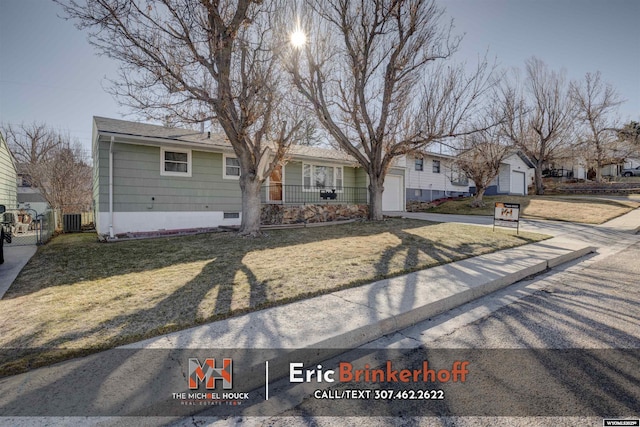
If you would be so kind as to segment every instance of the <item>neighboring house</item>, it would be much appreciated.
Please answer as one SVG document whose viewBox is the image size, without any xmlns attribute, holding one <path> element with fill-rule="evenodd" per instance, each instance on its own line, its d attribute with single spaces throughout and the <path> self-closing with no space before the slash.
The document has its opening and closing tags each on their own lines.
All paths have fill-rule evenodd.
<svg viewBox="0 0 640 427">
<path fill-rule="evenodd" d="M 485 192 L 485 195 L 498 195 L 502 194 L 517 195 L 528 195 L 528 186 L 534 181 L 534 167 L 530 160 L 521 152 L 519 151 L 510 155 L 501 163 L 498 176 L 492 182 Z M 471 192 L 475 192 L 475 187 L 470 187 Z"/>
<path fill-rule="evenodd" d="M 112 235 L 130 232 L 143 232 L 215 227 L 240 224 L 241 216 L 240 165 L 229 142 L 221 135 L 99 117 L 93 117 L 93 194 L 98 234 Z M 366 205 L 368 198 L 368 176 L 353 158 L 339 151 L 305 146 L 292 146 L 286 158 L 286 164 L 276 169 L 265 183 L 262 196 L 264 205 L 323 206 L 331 204 Z M 404 210 L 404 168 L 395 167 L 390 170 L 383 197 L 383 209 L 388 210 Z"/>
<path fill-rule="evenodd" d="M 5 205 L 7 209 L 14 209 L 18 206 L 17 195 L 17 176 L 15 162 L 7 144 L 1 133 L 0 136 L 0 204 Z"/>
<path fill-rule="evenodd" d="M 33 186 L 31 178 L 28 173 L 22 173 L 20 170 L 20 166 L 18 166 L 17 183 L 17 200 L 20 209 L 30 209 L 36 211 L 37 214 L 41 214 L 50 209 L 49 204 L 38 188 Z"/>
<path fill-rule="evenodd" d="M 469 181 L 462 171 L 458 170 L 455 165 L 455 158 L 448 155 L 429 152 L 425 152 L 420 154 L 408 155 L 406 157 L 407 180 L 406 193 L 406 197 L 408 201 L 429 201 L 445 197 L 449 197 L 468 196 L 470 190 L 469 185 Z"/>
<path fill-rule="evenodd" d="M 544 176 L 560 177 L 562 178 L 583 180 L 587 179 L 587 175 L 588 169 L 582 159 L 575 157 L 577 158 L 562 158 L 554 160 Z"/>
</svg>

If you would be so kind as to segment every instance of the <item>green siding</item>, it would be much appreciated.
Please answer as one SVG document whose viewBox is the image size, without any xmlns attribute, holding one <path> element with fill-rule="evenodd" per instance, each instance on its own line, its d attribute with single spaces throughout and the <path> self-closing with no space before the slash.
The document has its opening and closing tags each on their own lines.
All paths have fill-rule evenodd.
<svg viewBox="0 0 640 427">
<path fill-rule="evenodd" d="M 0 135 L 0 204 L 5 205 L 9 209 L 15 209 L 17 206 L 17 176 L 14 164 L 11 157 L 8 147 L 2 135 Z"/>
<path fill-rule="evenodd" d="M 363 168 L 357 168 L 355 171 L 355 186 L 358 187 L 367 187 L 367 173 L 365 169 Z"/>
<path fill-rule="evenodd" d="M 222 154 L 196 151 L 192 151 L 192 177 L 172 177 L 160 175 L 161 164 L 160 147 L 116 143 L 114 145 L 114 212 L 167 211 L 231 211 L 236 212 L 241 210 L 241 195 L 238 180 L 222 179 Z M 109 168 L 108 164 L 109 142 L 101 142 L 97 168 L 99 172 L 100 186 L 97 197 L 101 212 L 107 212 L 109 208 Z"/>
</svg>

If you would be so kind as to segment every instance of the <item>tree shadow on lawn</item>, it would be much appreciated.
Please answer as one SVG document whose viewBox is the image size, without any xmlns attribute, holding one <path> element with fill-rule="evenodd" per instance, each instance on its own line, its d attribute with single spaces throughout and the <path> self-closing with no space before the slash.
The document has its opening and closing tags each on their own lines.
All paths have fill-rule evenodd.
<svg viewBox="0 0 640 427">
<path fill-rule="evenodd" d="M 404 257 L 403 265 L 404 269 L 403 274 L 450 263 L 508 248 L 494 248 L 477 252 L 482 245 L 463 242 L 456 245 L 449 245 L 420 236 L 400 230 L 392 233 L 401 240 L 403 244 L 387 249 L 376 265 L 377 274 L 381 277 L 392 277 L 396 274 L 391 269 L 391 262 L 394 257 L 400 256 Z M 402 296 L 399 300 L 394 302 L 398 288 L 389 286 L 381 287 L 372 287 L 368 295 L 369 307 L 378 307 L 382 297 L 385 305 L 394 304 L 408 309 L 412 307 L 419 291 L 420 284 L 416 275 L 408 275 L 402 287 Z M 467 271 L 457 270 L 457 274 L 462 276 L 464 284 L 475 280 L 477 276 L 485 276 L 490 277 L 495 275 L 494 266 L 490 265 L 473 264 L 473 275 Z M 514 242 L 513 247 L 523 244 L 533 243 L 538 241 L 517 235 L 511 235 L 520 242 Z M 422 255 L 433 260 L 426 265 L 418 259 Z M 512 259 L 513 264 L 528 260 L 528 256 L 523 256 L 519 259 Z M 374 321 L 379 319 L 380 310 L 373 310 Z M 442 278 L 449 277 L 447 272 L 444 272 Z M 432 279 L 437 281 L 440 277 L 435 277 Z M 406 250 L 406 254 L 402 253 Z"/>
<path fill-rule="evenodd" d="M 134 307 L 127 311 L 114 309 L 117 314 L 91 323 L 91 318 L 86 317 L 82 321 L 82 314 L 98 317 L 90 308 L 78 307 L 78 326 L 45 339 L 42 331 L 54 326 L 56 318 L 19 320 L 29 322 L 33 332 L 25 332 L 3 344 L 0 373 L 18 372 L 49 364 L 61 360 L 92 353 L 239 314 L 332 291 L 357 284 L 349 283 L 312 292 L 300 291 L 296 294 L 283 297 L 272 297 L 269 280 L 260 279 L 244 261 L 246 254 L 256 250 L 331 239 L 336 233 L 329 230 L 302 235 L 286 230 L 283 239 L 239 239 L 233 236 L 228 236 L 241 242 L 235 250 L 224 253 L 224 246 L 219 246 L 220 255 L 209 263 L 205 257 L 210 245 L 194 252 L 189 260 L 205 258 L 205 262 L 199 273 L 185 283 L 146 307 Z M 438 265 L 473 255 L 473 246 L 465 243 L 451 247 L 408 232 L 412 229 L 435 226 L 439 224 L 415 220 L 394 220 L 365 228 L 351 227 L 339 233 L 339 238 L 371 235 L 384 232 L 394 234 L 402 242 L 385 251 L 375 267 L 377 276 L 382 277 L 400 274 L 390 267 L 390 259 L 407 250 L 403 268 L 412 271 L 418 269 L 417 260 L 420 252 L 428 253 Z M 281 340 L 291 326 L 280 324 L 278 320 L 252 315 L 251 320 L 232 331 L 217 328 L 216 334 L 233 334 L 235 344 L 248 344 L 242 341 L 251 338 L 253 343 L 266 342 L 276 347 L 284 344 Z M 237 274 L 245 275 L 247 285 L 236 285 Z M 204 240 L 189 237 L 189 249 Z M 416 291 L 408 288 L 404 300 L 410 300 Z M 118 304 L 117 299 L 129 297 L 117 295 L 111 302 Z M 42 323 L 33 326 L 33 321 Z"/>
<path fill-rule="evenodd" d="M 429 222 L 410 220 L 395 220 L 366 227 L 349 227 L 340 231 L 309 229 L 307 233 L 293 233 L 289 230 L 279 231 L 281 238 L 245 239 L 225 234 L 223 241 L 237 243 L 232 251 L 225 251 L 225 245 L 198 245 L 208 236 L 196 236 L 175 240 L 174 252 L 181 242 L 184 246 L 177 250 L 189 252 L 188 261 L 204 260 L 204 264 L 199 273 L 169 294 L 157 296 L 158 300 L 147 307 L 136 307 L 118 312 L 120 300 L 132 296 L 117 294 L 104 303 L 115 304 L 116 315 L 92 323 L 86 315 L 100 316 L 89 307 L 78 305 L 76 324 L 49 338 L 43 338 L 43 332 L 55 327 L 58 321 L 69 323 L 68 315 L 60 314 L 64 318 L 46 317 L 20 320 L 28 323 L 32 332 L 21 331 L 21 335 L 4 342 L 2 364 L 19 359 L 23 359 L 8 371 L 17 372 L 48 364 L 63 359 L 92 353 L 106 349 L 238 314 L 289 301 L 304 299 L 311 295 L 330 291 L 310 293 L 301 292 L 288 298 L 272 298 L 267 294 L 270 283 L 257 277 L 254 271 L 245 264 L 244 259 L 248 252 L 303 243 L 322 241 L 336 237 L 355 237 L 372 235 L 389 231 L 390 226 L 409 228 L 420 228 L 434 224 Z M 130 248 L 125 244 L 106 245 L 95 243 L 98 249 L 125 250 L 122 255 L 131 266 L 134 254 L 144 248 L 142 241 Z M 260 333 L 272 343 L 279 344 L 278 339 L 282 325 L 263 320 L 264 328 Z M 8 299 L 22 299 L 16 304 L 42 306 L 47 302 L 36 300 L 29 302 L 30 294 L 19 288 Z M 137 269 L 144 271 L 167 260 L 150 259 Z M 245 275 L 247 285 L 239 288 L 235 283 L 237 274 Z M 210 248 L 215 248 L 219 254 L 210 262 Z M 238 337 L 249 336 L 249 331 L 234 331 Z M 102 278 L 105 274 L 105 270 L 100 270 L 94 276 Z M 35 292 L 41 288 L 35 286 L 25 291 Z M 78 341 L 89 342 L 79 349 Z M 171 257 L 170 248 L 161 248 Z M 185 257 L 179 257 L 179 263 L 185 263 Z M 104 289 L 104 293 L 108 295 L 109 289 Z M 53 256 L 45 252 L 45 257 Z M 14 330 L 20 325 L 14 325 Z"/>
<path fill-rule="evenodd" d="M 25 267 L 2 299 L 7 300 L 36 292 L 49 287 L 62 286 L 116 277 L 132 273 L 142 273 L 172 266 L 215 259 L 234 264 L 249 252 L 272 249 L 342 238 L 371 236 L 389 231 L 389 227 L 396 228 L 416 228 L 437 224 L 432 222 L 406 219 L 393 219 L 375 223 L 370 222 L 345 224 L 335 226 L 267 231 L 266 236 L 261 238 L 243 238 L 234 233 L 217 233 L 113 243 L 99 243 L 90 236 L 67 243 L 64 239 L 68 236 L 61 236 L 41 248 Z"/>
</svg>

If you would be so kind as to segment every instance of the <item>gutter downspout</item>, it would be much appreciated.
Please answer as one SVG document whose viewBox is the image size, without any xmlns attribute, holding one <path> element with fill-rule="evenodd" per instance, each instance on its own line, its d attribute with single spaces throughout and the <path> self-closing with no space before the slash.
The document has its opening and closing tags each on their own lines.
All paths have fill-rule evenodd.
<svg viewBox="0 0 640 427">
<path fill-rule="evenodd" d="M 113 152 L 114 136 L 111 136 L 110 142 L 109 153 L 109 222 L 110 220 L 109 229 L 109 234 L 110 238 L 114 238 L 113 225 Z"/>
</svg>

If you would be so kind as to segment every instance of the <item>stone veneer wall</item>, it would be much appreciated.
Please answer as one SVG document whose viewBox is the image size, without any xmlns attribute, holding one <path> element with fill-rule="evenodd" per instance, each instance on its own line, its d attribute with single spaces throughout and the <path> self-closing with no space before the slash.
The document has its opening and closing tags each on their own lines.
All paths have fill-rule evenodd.
<svg viewBox="0 0 640 427">
<path fill-rule="evenodd" d="M 344 220 L 357 219 L 366 219 L 368 216 L 368 205 L 364 204 L 328 204 L 324 205 L 320 204 L 304 205 L 283 205 L 267 204 L 262 206 L 261 211 L 261 223 L 265 225 L 291 224 L 300 223 L 315 223 Z"/>
</svg>

